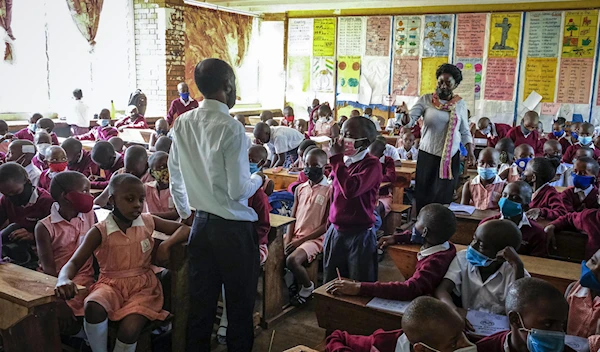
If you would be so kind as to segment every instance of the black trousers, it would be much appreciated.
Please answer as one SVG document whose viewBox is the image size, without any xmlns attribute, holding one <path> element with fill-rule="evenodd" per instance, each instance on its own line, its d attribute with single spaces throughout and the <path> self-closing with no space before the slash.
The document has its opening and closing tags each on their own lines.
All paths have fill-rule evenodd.
<svg viewBox="0 0 600 352">
<path fill-rule="evenodd" d="M 440 178 L 439 175 L 441 157 L 419 150 L 416 170 L 415 183 L 415 194 L 417 213 L 426 205 L 433 203 L 450 204 L 453 199 L 454 191 L 458 183 L 459 178 L 460 158 L 460 153 L 458 152 L 452 157 L 451 164 L 453 179 L 449 180 Z"/>
<path fill-rule="evenodd" d="M 188 246 L 189 260 L 190 310 L 187 335 L 187 352 L 197 351 L 210 352 L 211 336 L 215 319 L 218 299 L 223 284 L 227 295 L 226 305 L 229 323 L 227 334 L 227 344 L 229 352 L 248 352 L 252 350 L 254 338 L 252 318 L 255 300 L 259 270 L 259 258 L 257 234 L 251 222 L 227 220 L 206 212 L 197 212 L 192 227 Z"/>
</svg>

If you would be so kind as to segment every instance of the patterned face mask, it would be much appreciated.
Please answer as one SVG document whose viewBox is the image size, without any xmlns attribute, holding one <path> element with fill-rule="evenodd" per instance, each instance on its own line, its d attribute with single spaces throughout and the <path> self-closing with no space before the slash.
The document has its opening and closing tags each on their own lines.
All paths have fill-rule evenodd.
<svg viewBox="0 0 600 352">
<path fill-rule="evenodd" d="M 170 176 L 168 168 L 163 168 L 165 169 L 157 170 L 150 170 L 150 173 L 153 178 L 158 182 L 162 184 L 169 184 Z"/>
</svg>

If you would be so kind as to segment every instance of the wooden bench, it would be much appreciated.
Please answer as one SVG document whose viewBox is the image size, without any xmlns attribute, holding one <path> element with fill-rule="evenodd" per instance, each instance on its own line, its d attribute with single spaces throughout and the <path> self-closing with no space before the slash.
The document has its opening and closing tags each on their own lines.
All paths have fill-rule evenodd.
<svg viewBox="0 0 600 352">
<path fill-rule="evenodd" d="M 401 162 L 401 166 L 403 167 L 412 168 L 416 169 L 417 161 L 415 160 L 402 159 Z"/>
</svg>

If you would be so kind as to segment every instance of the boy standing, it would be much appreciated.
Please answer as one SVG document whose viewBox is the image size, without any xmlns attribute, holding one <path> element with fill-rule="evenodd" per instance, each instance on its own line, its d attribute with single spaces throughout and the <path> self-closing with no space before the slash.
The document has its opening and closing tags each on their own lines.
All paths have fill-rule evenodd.
<svg viewBox="0 0 600 352">
<path fill-rule="evenodd" d="M 90 119 L 88 106 L 82 101 L 83 95 L 82 90 L 77 88 L 73 92 L 73 97 L 75 101 L 73 105 L 72 111 L 66 117 L 67 124 L 70 126 L 72 135 L 79 135 L 87 133 L 89 130 L 89 123 Z"/>
</svg>

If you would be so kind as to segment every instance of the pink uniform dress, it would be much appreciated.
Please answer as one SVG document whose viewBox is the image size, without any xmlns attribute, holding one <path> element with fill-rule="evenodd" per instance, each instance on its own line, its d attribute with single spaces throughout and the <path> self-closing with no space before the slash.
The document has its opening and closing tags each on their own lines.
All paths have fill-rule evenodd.
<svg viewBox="0 0 600 352">
<path fill-rule="evenodd" d="M 152 181 L 144 184 L 146 195 L 146 204 L 147 208 L 145 211 L 153 214 L 160 213 L 164 213 L 172 211 L 175 209 L 174 204 L 169 188 L 162 190 L 158 191 L 156 181 Z"/>
<path fill-rule="evenodd" d="M 578 281 L 572 288 L 567 298 L 569 305 L 569 312 L 567 330 L 567 334 L 587 338 L 590 346 L 590 351 L 598 351 L 600 348 L 600 335 L 597 335 L 596 331 L 600 317 L 600 297 L 593 297 L 589 288 L 582 287 Z"/>
<path fill-rule="evenodd" d="M 100 275 L 97 283 L 93 285 L 86 302 L 92 301 L 98 303 L 106 310 L 111 321 L 118 321 L 131 314 L 139 314 L 151 320 L 163 320 L 168 316 L 168 312 L 162 309 L 163 303 L 163 293 L 161 285 L 154 273 L 150 263 L 154 242 L 152 235 L 154 228 L 154 221 L 151 214 L 143 214 L 133 221 L 132 225 L 124 234 L 119 228 L 111 213 L 106 219 L 96 225 L 102 236 L 102 243 L 94 252 L 100 268 Z"/>
<path fill-rule="evenodd" d="M 323 180 L 318 184 L 311 186 L 310 182 L 306 182 L 298 186 L 296 189 L 298 200 L 297 208 L 295 213 L 296 219 L 295 228 L 292 241 L 302 238 L 310 234 L 317 228 L 327 221 L 328 212 L 326 212 L 331 198 L 332 191 L 332 187 L 327 183 L 327 179 L 323 176 Z M 316 239 L 307 241 L 301 244 L 298 248 L 303 249 L 307 254 L 309 264 L 315 259 L 317 255 L 323 251 L 323 236 Z"/>
<path fill-rule="evenodd" d="M 470 205 L 475 206 L 477 210 L 499 209 L 498 202 L 502 195 L 502 191 L 507 183 L 498 176 L 495 177 L 494 181 L 486 186 L 482 185 L 480 176 L 478 175 L 469 183 L 469 187 L 471 195 Z"/>
<path fill-rule="evenodd" d="M 332 137 L 331 133 L 331 129 L 333 125 L 335 122 L 332 120 L 322 121 L 320 118 L 315 124 L 314 131 L 313 129 L 313 134 L 316 136 L 321 136 Z"/>
<path fill-rule="evenodd" d="M 85 214 L 81 213 L 76 217 L 67 222 L 60 214 L 58 203 L 54 203 L 51 208 L 50 215 L 40 221 L 45 227 L 49 233 L 50 237 L 52 251 L 54 256 L 56 270 L 58 273 L 69 260 L 82 242 L 87 232 L 95 224 L 94 211 Z M 94 272 L 92 258 L 89 258 L 79 271 L 72 281 L 76 284 L 90 288 L 94 282 Z M 72 299 L 66 302 L 73 312 L 75 316 L 84 316 L 84 303 L 85 295 L 79 294 Z"/>
</svg>

